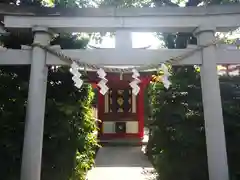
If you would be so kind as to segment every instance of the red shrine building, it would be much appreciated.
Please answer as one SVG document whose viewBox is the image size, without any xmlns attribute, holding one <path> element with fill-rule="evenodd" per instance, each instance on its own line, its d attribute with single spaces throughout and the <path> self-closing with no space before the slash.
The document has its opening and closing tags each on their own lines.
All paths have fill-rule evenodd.
<svg viewBox="0 0 240 180">
<path fill-rule="evenodd" d="M 97 99 L 98 119 L 100 119 L 99 128 L 99 138 L 101 142 L 113 142 L 119 140 L 129 140 L 131 139 L 140 143 L 142 141 L 144 134 L 144 91 L 149 82 L 152 76 L 144 74 L 140 76 L 141 82 L 139 83 L 140 91 L 137 96 L 132 93 L 132 88 L 128 85 L 133 79 L 131 74 L 125 74 L 121 76 L 118 74 L 108 73 L 107 77 L 108 81 L 107 86 L 109 87 L 109 91 L 104 95 L 103 95 L 98 91 Z"/>
</svg>

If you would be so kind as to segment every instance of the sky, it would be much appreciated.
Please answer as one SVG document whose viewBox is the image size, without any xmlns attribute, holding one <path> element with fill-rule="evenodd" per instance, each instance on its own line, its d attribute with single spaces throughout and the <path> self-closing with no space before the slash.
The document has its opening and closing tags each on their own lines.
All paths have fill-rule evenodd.
<svg viewBox="0 0 240 180">
<path fill-rule="evenodd" d="M 154 34 L 155 33 L 147 32 L 133 32 L 132 35 L 132 47 L 135 48 L 141 48 L 149 46 L 151 46 L 150 49 L 157 49 L 161 47 L 163 42 L 158 39 Z M 97 46 L 95 47 L 108 48 L 114 48 L 115 46 L 115 39 L 114 37 L 104 36 L 103 39 L 102 43 L 100 45 L 96 45 L 93 41 L 89 43 L 92 45 Z M 230 34 L 229 39 L 233 39 L 240 38 L 240 32 L 238 32 L 231 35 Z"/>
<path fill-rule="evenodd" d="M 149 46 L 151 46 L 151 49 L 155 49 L 159 48 L 160 45 L 161 47 L 162 42 L 157 39 L 154 35 L 154 33 L 138 33 L 134 32 L 133 34 L 132 32 L 132 47 L 135 48 L 141 48 Z M 92 45 L 103 48 L 114 48 L 115 46 L 115 39 L 114 37 L 104 36 L 103 39 L 102 43 L 99 45 L 94 44 L 93 40 L 92 42 L 89 43 Z"/>
<path fill-rule="evenodd" d="M 141 48 L 151 46 L 149 49 L 156 49 L 161 48 L 162 44 L 162 42 L 153 34 L 155 33 L 148 32 L 142 33 L 144 32 L 139 33 L 135 32 L 133 33 L 132 34 L 132 47 L 135 48 Z M 114 48 L 115 46 L 115 39 L 114 37 L 105 36 L 103 39 L 102 43 L 99 45 L 94 44 L 94 42 L 90 42 L 90 44 L 96 46 L 96 47 L 107 48 Z M 240 31 L 229 36 L 229 39 L 233 39 L 240 38 Z M 225 69 L 224 71 L 221 67 L 220 73 L 223 74 L 225 73 Z M 233 75 L 237 73 L 238 75 L 238 71 L 232 71 L 234 72 L 229 73 Z M 240 42 L 238 43 L 239 45 L 240 43 Z"/>
</svg>

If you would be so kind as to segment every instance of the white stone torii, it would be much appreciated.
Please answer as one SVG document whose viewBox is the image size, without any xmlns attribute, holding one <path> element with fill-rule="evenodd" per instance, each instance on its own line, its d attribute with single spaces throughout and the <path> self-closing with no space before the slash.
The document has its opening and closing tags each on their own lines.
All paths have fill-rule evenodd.
<svg viewBox="0 0 240 180">
<path fill-rule="evenodd" d="M 50 38 L 48 31 L 49 29 L 72 32 L 113 31 L 117 31 L 116 44 L 116 49 L 74 50 L 63 50 L 63 53 L 75 59 L 80 59 L 84 62 L 94 63 L 104 65 L 142 65 L 150 63 L 160 63 L 172 57 L 181 55 L 193 49 L 191 46 L 186 49 L 176 50 L 154 50 L 132 49 L 129 32 L 140 31 L 183 32 L 194 32 L 198 39 L 198 44 L 201 45 L 207 44 L 215 39 L 214 34 L 217 31 L 225 31 L 240 26 L 240 6 L 232 6 L 190 7 L 186 8 L 164 7 L 165 8 L 119 9 L 110 8 L 104 9 L 82 9 L 74 12 L 70 9 L 66 15 L 62 10 L 45 11 L 47 14 L 36 13 L 36 9 L 27 10 L 17 9 L 17 11 L 10 11 L 12 7 L 8 8 L 0 8 L 0 14 L 5 14 L 4 19 L 5 28 L 30 28 L 35 32 L 34 42 L 48 45 Z M 209 180 L 229 180 L 224 128 L 219 84 L 216 66 L 218 64 L 240 64 L 239 56 L 240 52 L 237 50 L 228 50 L 220 47 L 210 46 L 183 60 L 180 64 L 187 65 L 192 65 L 197 64 L 201 66 L 201 74 L 202 94 L 204 110 L 209 176 Z M 25 129 L 24 144 L 22 160 L 21 180 L 40 180 L 43 133 L 47 75 L 47 65 L 56 64 L 64 65 L 65 63 L 38 47 L 35 47 L 31 50 L 0 50 L 0 64 L 4 65 L 23 64 L 31 64 L 31 69 L 29 87 L 28 104 Z"/>
<path fill-rule="evenodd" d="M 120 49 L 116 48 L 114 49 L 85 49 L 87 50 L 79 49 L 65 49 L 61 50 L 60 47 L 54 46 L 52 48 L 57 51 L 59 50 L 64 54 L 76 60 L 80 60 L 80 58 L 82 62 L 87 62 L 91 64 L 94 64 L 110 66 L 110 65 L 115 66 L 129 66 L 133 65 L 137 66 L 141 65 L 163 63 L 167 60 L 174 57 L 178 56 L 183 55 L 197 48 L 196 46 L 192 45 L 185 49 Z M 1 58 L 0 65 L 12 65 L 16 64 L 23 65 L 31 64 L 32 60 L 32 52 L 31 48 L 23 48 L 22 50 L 4 49 L 0 49 Z M 225 45 L 221 45 L 216 48 L 216 63 L 220 65 L 229 64 L 239 64 L 240 53 L 238 49 L 228 49 Z M 179 61 L 179 65 L 201 65 L 202 63 L 201 51 L 198 51 L 193 54 L 180 62 Z M 46 53 L 46 65 L 67 65 L 67 63 L 59 60 L 59 58 L 49 53 Z M 18 58 L 16 61 L 16 56 Z M 228 58 L 231 57 L 231 59 Z M 131 59 L 131 61 L 128 60 Z"/>
</svg>

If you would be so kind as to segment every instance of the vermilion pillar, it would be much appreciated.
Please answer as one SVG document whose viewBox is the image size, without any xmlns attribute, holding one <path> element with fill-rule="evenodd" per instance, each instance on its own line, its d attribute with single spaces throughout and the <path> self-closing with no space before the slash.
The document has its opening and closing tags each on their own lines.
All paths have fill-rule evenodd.
<svg viewBox="0 0 240 180">
<path fill-rule="evenodd" d="M 138 100 L 137 113 L 139 124 L 139 138 L 143 138 L 144 134 L 144 84 L 143 82 L 139 85 L 140 87 L 140 91 L 138 95 Z"/>
</svg>

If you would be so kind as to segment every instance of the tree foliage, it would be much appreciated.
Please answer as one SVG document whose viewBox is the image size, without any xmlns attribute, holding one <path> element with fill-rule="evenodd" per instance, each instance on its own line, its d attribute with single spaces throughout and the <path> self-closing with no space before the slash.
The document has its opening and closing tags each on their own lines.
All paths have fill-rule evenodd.
<svg viewBox="0 0 240 180">
<path fill-rule="evenodd" d="M 81 179 L 94 163 L 94 156 L 97 145 L 96 135 L 94 134 L 97 129 L 95 122 L 92 116 L 91 103 L 94 95 L 89 85 L 85 85 L 81 91 L 74 87 L 71 78 L 71 74 L 64 68 L 50 70 L 48 78 L 48 84 L 46 104 L 44 135 L 43 157 L 42 168 L 42 180 L 56 179 L 60 180 L 73 179 Z M 27 97 L 29 71 L 30 67 L 1 67 L 0 72 L 1 72 L 0 79 L 1 84 L 0 89 L 1 94 L 0 103 L 1 108 L 0 133 L 0 157 L 1 177 L 4 179 L 19 179 L 21 156 L 23 139 L 24 125 Z"/>
<path fill-rule="evenodd" d="M 41 179 L 46 180 L 84 180 L 87 171 L 91 168 L 94 163 L 96 149 L 98 145 L 96 135 L 97 127 L 92 114 L 92 102 L 94 95 L 90 85 L 85 84 L 83 88 L 79 90 L 73 85 L 72 76 L 66 67 L 49 67 L 49 71 L 47 87 L 46 109 L 45 116 L 44 135 Z M 20 179 L 20 171 L 24 129 L 29 77 L 30 66 L 2 66 L 0 69 L 0 113 L 1 117 L 0 122 L 0 169 L 1 179 L 16 180 Z M 28 32 L 20 32 L 10 31 L 10 36 L 1 36 L 1 41 L 5 47 L 15 49 L 20 49 L 22 45 L 30 45 L 33 40 L 33 34 Z M 85 48 L 89 39 L 81 38 L 77 35 L 66 34 L 62 34 L 53 38 L 50 44 L 58 44 L 65 49 L 74 49 Z M 39 6 L 43 3 L 39 2 L 20 1 L 22 5 L 30 5 Z"/>
<path fill-rule="evenodd" d="M 172 88 L 169 90 L 165 90 L 162 84 L 152 84 L 149 89 L 150 97 L 151 97 L 150 102 L 152 105 L 154 122 L 152 122 L 150 139 L 147 147 L 148 155 L 154 164 L 158 172 L 160 179 L 164 180 L 187 179 L 208 179 L 206 146 L 205 137 L 203 112 L 201 94 L 201 87 L 199 73 L 194 67 L 185 67 L 173 72 L 172 80 L 173 84 Z M 220 80 L 221 93 L 223 106 L 223 110 L 225 130 L 227 145 L 227 150 L 231 179 L 239 179 L 239 161 L 240 155 L 239 132 L 240 128 L 238 120 L 239 118 L 239 77 L 222 77 Z"/>
<path fill-rule="evenodd" d="M 166 90 L 161 84 L 151 84 L 150 93 L 152 97 L 150 101 L 151 101 L 153 108 L 153 116 L 154 122 L 152 125 L 152 129 L 148 146 L 148 154 L 153 161 L 161 179 L 175 180 L 176 178 L 181 179 L 207 179 L 206 151 L 204 131 L 204 125 L 201 100 L 201 91 L 200 87 L 199 76 L 193 67 L 185 67 L 173 72 L 173 76 L 171 80 L 174 83 L 170 90 Z"/>
<path fill-rule="evenodd" d="M 148 155 L 155 166 L 161 180 L 188 179 L 208 179 L 206 145 L 205 138 L 203 112 L 201 96 L 201 86 L 199 78 L 199 72 L 193 67 L 172 67 L 172 71 L 173 75 L 171 80 L 174 84 L 170 90 L 165 90 L 161 84 L 152 84 L 149 88 L 149 103 L 152 109 L 152 117 L 154 121 L 150 127 L 151 131 L 150 138 L 147 148 Z M 239 143 L 237 140 L 239 137 L 239 127 L 238 123 L 239 113 L 239 87 L 238 83 L 239 77 L 230 78 L 228 77 L 221 77 L 221 93 L 222 97 L 224 121 L 227 145 L 227 149 L 230 173 L 231 179 L 239 179 Z M 190 33 L 175 32 L 177 33 L 158 33 L 158 37 L 163 37 L 166 47 L 170 49 L 179 49 L 186 48 L 188 44 L 197 44 L 197 39 Z M 201 4 L 207 5 L 220 4 L 239 3 L 239 1 L 211 0 L 206 1 L 196 0 L 190 0 L 185 3 L 185 6 L 197 6 Z M 155 4 L 159 6 L 167 5 L 170 6 L 179 6 L 180 0 L 175 3 L 163 0 L 155 0 Z"/>
</svg>

